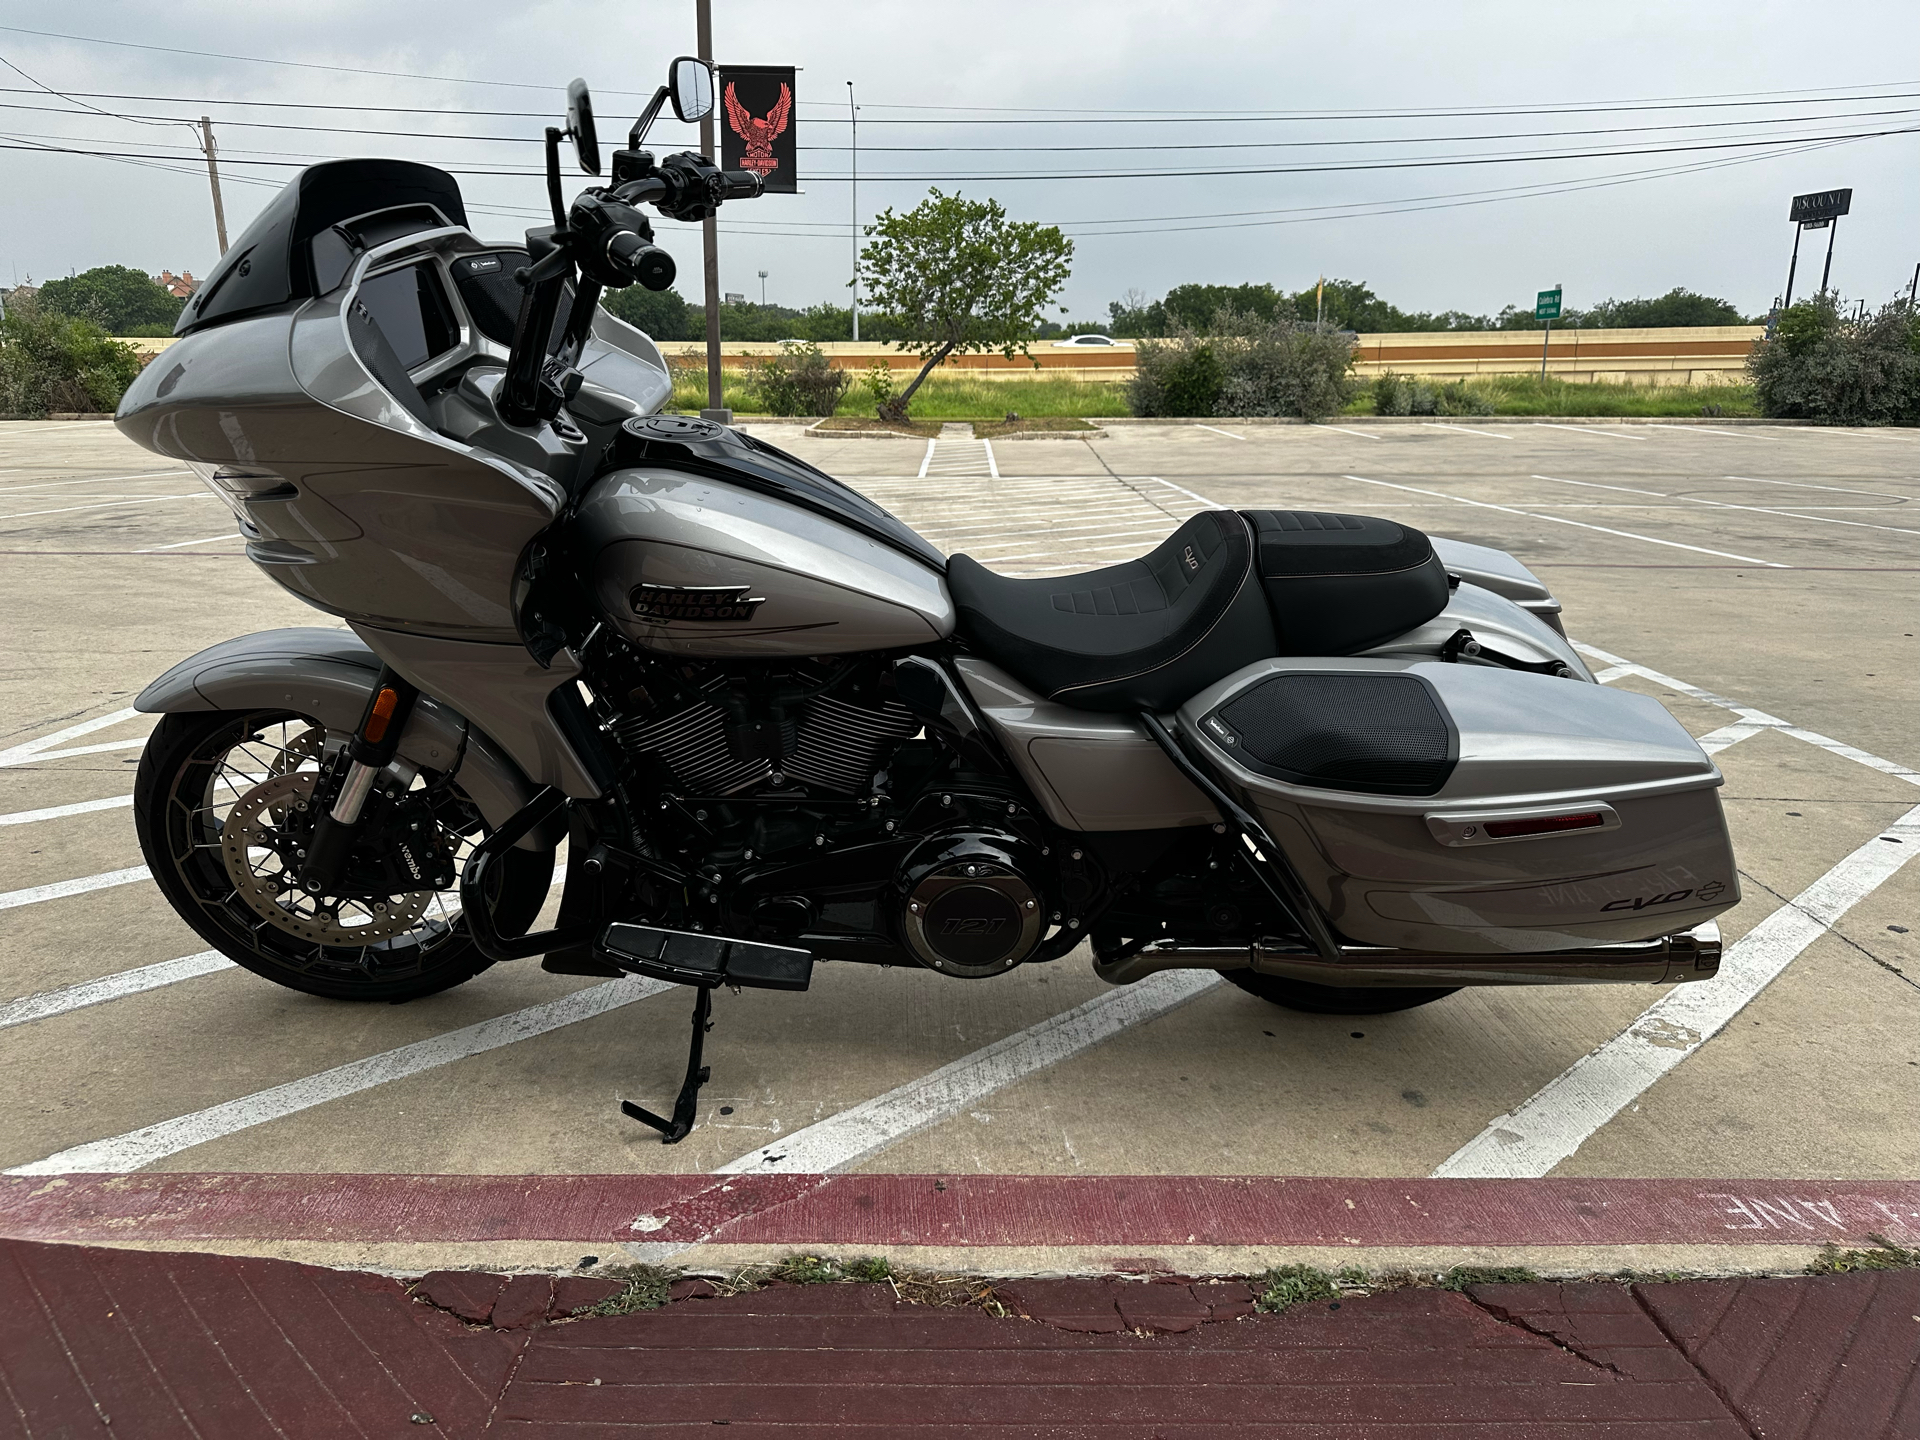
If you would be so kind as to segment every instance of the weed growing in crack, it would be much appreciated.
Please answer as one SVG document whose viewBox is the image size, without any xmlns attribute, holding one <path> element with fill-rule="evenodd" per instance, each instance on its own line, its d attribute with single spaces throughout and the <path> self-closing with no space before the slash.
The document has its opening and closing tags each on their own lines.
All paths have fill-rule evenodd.
<svg viewBox="0 0 1920 1440">
<path fill-rule="evenodd" d="M 1823 1246 L 1820 1256 L 1806 1267 L 1809 1275 L 1834 1275 L 1860 1272 L 1920 1268 L 1920 1250 L 1903 1248 L 1876 1234 L 1870 1234 L 1867 1238 L 1874 1242 L 1874 1249 L 1843 1251 L 1830 1242 Z"/>
<path fill-rule="evenodd" d="M 846 1279 L 856 1282 L 881 1283 L 893 1279 L 893 1268 L 884 1257 L 861 1257 L 846 1263 L 843 1272 Z"/>
<path fill-rule="evenodd" d="M 831 1283 L 844 1278 L 838 1262 L 828 1258 L 804 1254 L 796 1254 L 784 1258 L 773 1265 L 769 1273 L 769 1278 L 795 1284 L 808 1284 Z"/>
<path fill-rule="evenodd" d="M 1435 1279 L 1436 1288 L 1459 1292 L 1476 1285 L 1538 1283 L 1541 1277 L 1526 1267 L 1485 1267 L 1455 1266 Z"/>
<path fill-rule="evenodd" d="M 1268 1313 L 1280 1312 L 1300 1304 L 1338 1298 L 1341 1293 L 1333 1276 L 1315 1267 L 1302 1264 L 1293 1264 L 1272 1268 L 1253 1280 L 1252 1287 L 1256 1290 L 1255 1309 Z M 1352 1272 L 1343 1272 L 1342 1279 L 1347 1279 Z"/>
<path fill-rule="evenodd" d="M 613 1316 L 661 1308 L 669 1302 L 671 1286 L 678 1273 L 652 1266 L 636 1264 L 631 1266 L 611 1267 L 603 1273 L 609 1277 L 623 1281 L 623 1289 L 594 1306 L 577 1309 L 572 1313 L 577 1316 Z"/>
</svg>

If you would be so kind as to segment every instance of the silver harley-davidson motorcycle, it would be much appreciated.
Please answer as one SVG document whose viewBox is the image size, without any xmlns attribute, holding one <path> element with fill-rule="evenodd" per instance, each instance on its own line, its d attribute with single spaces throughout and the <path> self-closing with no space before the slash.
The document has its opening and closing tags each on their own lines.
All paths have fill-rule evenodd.
<svg viewBox="0 0 1920 1440">
<path fill-rule="evenodd" d="M 761 186 L 692 152 L 657 159 L 640 144 L 665 102 L 690 121 L 713 106 L 711 70 L 681 58 L 598 184 L 563 204 L 558 151 L 570 136 L 584 172 L 602 172 L 589 95 L 574 82 L 566 127 L 546 130 L 551 222 L 508 244 L 476 237 L 453 177 L 414 162 L 345 160 L 305 169 L 234 244 L 121 405 L 116 422 L 138 444 L 191 466 L 238 515 L 249 558 L 282 587 L 350 627 L 275 630 L 229 640 L 182 661 L 142 692 L 139 708 L 162 714 L 139 766 L 135 817 L 149 866 L 170 903 L 210 944 L 260 976 L 323 997 L 404 1001 L 463 982 L 495 962 L 535 958 L 562 975 L 663 977 L 695 989 L 692 1054 L 672 1116 L 624 1107 L 674 1140 L 692 1127 L 711 990 L 721 985 L 805 990 L 816 959 L 913 966 L 974 979 L 1086 952 L 1098 976 L 1121 985 L 1170 968 L 1208 968 L 1275 1004 L 1340 1015 L 1405 1009 L 1469 985 L 1702 980 L 1716 973 L 1719 915 L 1739 898 L 1716 766 L 1653 698 L 1601 688 L 1563 636 L 1550 592 L 1511 556 L 1369 517 L 1286 510 L 1201 512 L 1140 560 L 1076 576 L 1016 580 L 935 548 L 855 490 L 737 428 L 664 412 L 673 386 L 655 343 L 598 307 L 603 287 L 669 285 L 674 269 L 638 207 L 694 222 Z M 566 879 L 552 927 L 537 922 L 565 839 Z"/>
</svg>

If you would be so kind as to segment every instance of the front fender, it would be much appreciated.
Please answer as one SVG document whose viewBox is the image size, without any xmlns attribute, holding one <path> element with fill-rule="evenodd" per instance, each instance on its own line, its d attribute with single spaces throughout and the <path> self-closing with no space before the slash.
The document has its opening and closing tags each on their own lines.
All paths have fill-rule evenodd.
<svg viewBox="0 0 1920 1440">
<path fill-rule="evenodd" d="M 147 686 L 135 700 L 135 709 L 152 714 L 222 710 L 288 709 L 335 730 L 350 732 L 359 724 L 382 664 L 380 658 L 350 631 L 301 626 L 257 633 L 222 642 L 178 663 Z M 459 769 L 459 783 L 491 826 L 500 826 L 532 799 L 537 789 L 499 746 L 450 707 L 423 693 L 419 696 L 400 741 L 399 754 L 414 764 L 444 771 L 458 753 L 463 728 L 468 729 L 466 752 Z M 519 849 L 551 849 L 559 836 L 537 831 L 519 842 Z"/>
</svg>

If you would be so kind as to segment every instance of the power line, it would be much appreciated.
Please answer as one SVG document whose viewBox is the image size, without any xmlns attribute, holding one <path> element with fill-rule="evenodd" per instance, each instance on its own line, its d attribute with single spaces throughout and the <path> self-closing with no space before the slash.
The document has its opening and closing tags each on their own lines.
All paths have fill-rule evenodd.
<svg viewBox="0 0 1920 1440">
<path fill-rule="evenodd" d="M 1776 124 L 1809 124 L 1920 114 L 1920 106 L 1822 115 L 1777 116 L 1708 121 L 1667 122 L 1651 125 L 1602 127 L 1584 129 L 1332 139 L 1254 141 L 1214 141 L 1117 145 L 1028 145 L 868 146 L 868 150 L 886 153 L 1128 153 L 1255 150 L 1295 148 L 1335 148 L 1400 144 L 1468 143 L 1523 139 L 1554 139 L 1604 135 L 1755 127 Z M 538 135 L 475 135 L 446 132 L 223 119 L 216 122 L 227 128 L 250 128 L 292 132 L 374 136 L 391 139 L 438 139 L 477 143 L 542 144 Z M 0 108 L 52 114 L 73 114 L 57 107 L 0 102 Z M 192 125 L 187 117 L 115 115 L 110 118 Z M 802 145 L 799 152 L 818 154 L 847 153 L 851 147 Z"/>
</svg>

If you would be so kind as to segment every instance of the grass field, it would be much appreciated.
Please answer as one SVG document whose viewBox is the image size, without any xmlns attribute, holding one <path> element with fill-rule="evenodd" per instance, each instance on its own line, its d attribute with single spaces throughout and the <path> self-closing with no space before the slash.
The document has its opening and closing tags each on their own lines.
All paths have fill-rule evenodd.
<svg viewBox="0 0 1920 1440">
<path fill-rule="evenodd" d="M 1495 415 L 1551 415 L 1573 417 L 1751 416 L 1759 414 L 1751 386 L 1671 387 L 1573 382 L 1527 375 L 1485 377 L 1469 382 L 1469 388 L 1492 402 Z M 978 422 L 1001 421 L 1010 411 L 1026 418 L 1056 417 L 1103 418 L 1128 415 L 1124 383 L 1051 378 L 992 380 L 935 374 L 917 391 L 910 410 L 914 421 L 970 420 Z M 764 414 L 750 383 L 729 373 L 723 377 L 723 402 L 738 414 Z M 693 412 L 705 407 L 704 374 L 695 374 L 677 382 L 673 408 Z M 857 382 L 835 410 L 841 416 L 871 416 L 874 412 L 874 398 Z M 1371 388 L 1364 385 L 1346 415 L 1373 414 Z"/>
</svg>

